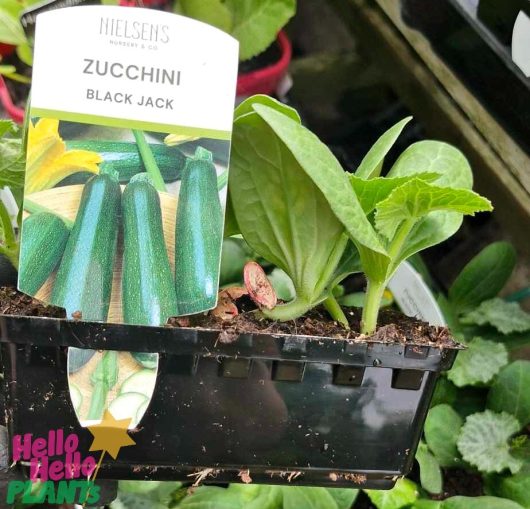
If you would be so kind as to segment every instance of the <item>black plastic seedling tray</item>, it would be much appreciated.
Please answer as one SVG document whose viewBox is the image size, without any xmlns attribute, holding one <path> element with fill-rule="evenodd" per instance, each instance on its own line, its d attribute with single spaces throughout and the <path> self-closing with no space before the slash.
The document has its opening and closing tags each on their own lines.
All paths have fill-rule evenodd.
<svg viewBox="0 0 530 509">
<path fill-rule="evenodd" d="M 425 346 L 356 341 L 304 336 L 244 334 L 231 344 L 218 342 L 219 331 L 179 328 L 145 327 L 65 321 L 61 319 L 0 316 L 0 326 L 6 395 L 6 416 L 9 435 L 31 433 L 35 436 L 46 436 L 50 429 L 60 429 L 80 435 L 80 450 L 88 450 L 93 436 L 79 425 L 69 397 L 66 362 L 66 347 L 161 353 L 157 383 L 151 403 L 133 436 L 137 445 L 122 449 L 116 462 L 106 455 L 98 477 L 109 479 L 136 479 L 193 481 L 200 472 L 204 473 L 203 483 L 242 482 L 241 473 L 246 471 L 254 483 L 335 486 L 390 489 L 399 477 L 407 474 L 411 468 L 437 377 L 453 363 L 457 350 Z"/>
</svg>

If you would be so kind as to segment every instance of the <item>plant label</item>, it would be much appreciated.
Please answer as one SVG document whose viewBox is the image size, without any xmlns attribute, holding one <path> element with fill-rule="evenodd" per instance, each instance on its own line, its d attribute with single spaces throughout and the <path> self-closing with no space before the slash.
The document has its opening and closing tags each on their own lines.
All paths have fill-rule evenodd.
<svg viewBox="0 0 530 509">
<path fill-rule="evenodd" d="M 216 306 L 217 298 L 229 155 L 238 65 L 238 42 L 231 36 L 209 25 L 174 14 L 147 9 L 100 6 L 83 6 L 48 11 L 37 16 L 30 116 L 19 288 L 27 294 L 66 309 L 67 318 L 145 325 L 164 325 L 169 317 L 203 312 Z"/>
</svg>

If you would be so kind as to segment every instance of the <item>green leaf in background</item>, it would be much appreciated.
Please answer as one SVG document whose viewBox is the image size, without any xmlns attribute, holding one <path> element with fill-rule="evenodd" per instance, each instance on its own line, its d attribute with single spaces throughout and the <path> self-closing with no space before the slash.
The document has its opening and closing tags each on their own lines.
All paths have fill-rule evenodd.
<svg viewBox="0 0 530 509">
<path fill-rule="evenodd" d="M 478 307 L 464 315 L 461 319 L 462 323 L 467 324 L 486 325 L 488 324 L 494 327 L 500 332 L 504 334 L 510 334 L 514 332 L 523 332 L 530 331 L 530 314 L 525 312 L 517 302 L 508 302 L 500 298 L 495 298 L 482 302 Z"/>
<path fill-rule="evenodd" d="M 190 495 L 185 497 L 178 506 L 179 508 L 194 509 L 243 509 L 243 504 L 241 495 L 238 491 L 227 488 L 204 486 L 200 486 Z"/>
<path fill-rule="evenodd" d="M 420 480 L 422 488 L 433 494 L 438 494 L 442 492 L 443 480 L 440 465 L 434 455 L 429 450 L 426 444 L 422 441 L 421 441 L 417 450 L 416 456 L 420 469 Z"/>
<path fill-rule="evenodd" d="M 457 440 L 460 428 L 462 427 L 463 421 L 456 411 L 450 406 L 446 404 L 442 404 L 430 409 L 425 423 L 424 432 L 426 441 L 429 448 L 434 454 L 441 466 L 446 467 L 453 467 L 461 464 L 460 455 L 457 448 Z"/>
<path fill-rule="evenodd" d="M 221 260 L 220 277 L 220 284 L 221 286 L 233 283 L 240 283 L 243 279 L 243 269 L 245 264 L 252 258 L 250 249 L 243 239 L 235 238 L 227 238 L 223 240 Z"/>
<path fill-rule="evenodd" d="M 525 426 L 530 423 L 530 361 L 524 360 L 519 360 L 510 364 L 502 369 L 489 391 L 487 407 L 496 412 L 507 412 L 515 416 L 522 425 Z"/>
<path fill-rule="evenodd" d="M 119 481 L 118 490 L 118 498 L 110 504 L 110 509 L 167 509 L 171 502 L 173 493 L 180 488 L 181 483 L 177 482 L 147 481 Z"/>
<path fill-rule="evenodd" d="M 397 480 L 395 487 L 390 490 L 365 490 L 373 504 L 379 509 L 399 509 L 407 507 L 415 502 L 418 496 L 417 487 L 415 483 L 405 478 Z"/>
<path fill-rule="evenodd" d="M 487 484 L 488 492 L 491 492 L 495 495 L 512 500 L 516 502 L 526 509 L 530 507 L 530 465 L 513 476 L 508 476 L 492 475 L 487 478 Z"/>
<path fill-rule="evenodd" d="M 242 509 L 281 509 L 283 496 L 283 487 L 271 485 L 237 484 L 230 484 L 227 489 L 230 493 L 239 495 Z"/>
<path fill-rule="evenodd" d="M 296 296 L 296 292 L 292 281 L 286 273 L 282 269 L 276 268 L 267 276 L 272 285 L 278 298 L 286 302 L 293 300 Z"/>
<path fill-rule="evenodd" d="M 296 0 L 225 0 L 224 5 L 232 12 L 233 23 L 231 33 L 240 43 L 240 60 L 247 60 L 257 55 L 266 49 L 275 39 L 277 34 L 295 13 L 296 9 Z"/>
<path fill-rule="evenodd" d="M 338 509 L 338 505 L 334 498 L 326 488 L 316 487 L 294 487 L 287 487 L 283 489 L 283 509 L 298 509 L 302 508 L 307 509 Z"/>
<path fill-rule="evenodd" d="M 512 501 L 499 498 L 486 496 L 476 497 L 455 496 L 447 499 L 442 504 L 441 509 L 523 509 L 520 505 Z"/>
<path fill-rule="evenodd" d="M 327 488 L 327 490 L 334 499 L 337 505 L 337 509 L 350 509 L 358 496 L 359 490 L 354 489 L 332 488 Z"/>
<path fill-rule="evenodd" d="M 443 502 L 441 501 L 437 501 L 422 499 L 418 499 L 412 507 L 412 509 L 441 509 L 442 507 Z"/>
<path fill-rule="evenodd" d="M 452 368 L 447 374 L 448 379 L 452 381 L 457 387 L 486 383 L 490 382 L 493 378 L 500 370 L 504 366 L 509 362 L 507 349 L 503 344 L 485 340 L 478 337 L 471 340 L 467 345 L 467 349 L 459 352 Z"/>
<path fill-rule="evenodd" d="M 523 462 L 513 456 L 510 452 L 509 439 L 521 429 L 521 425 L 514 416 L 506 413 L 497 413 L 488 410 L 467 417 L 457 442 L 458 449 L 467 462 L 477 467 L 481 472 L 490 473 L 494 472 L 498 473 L 508 468 L 512 473 L 516 473 L 521 469 Z"/>
<path fill-rule="evenodd" d="M 17 125 L 12 120 L 4 119 L 0 119 L 0 137 L 2 137 L 6 135 L 7 134 L 14 134 L 18 133 L 19 129 Z"/>
<path fill-rule="evenodd" d="M 367 180 L 379 176 L 385 157 L 396 141 L 405 126 L 413 118 L 409 116 L 403 119 L 390 128 L 382 135 L 378 139 L 370 149 L 361 162 L 355 173 L 355 176 L 361 179 Z"/>
<path fill-rule="evenodd" d="M 26 37 L 20 22 L 17 17 L 6 9 L 0 9 L 0 43 L 15 45 L 23 44 L 26 43 Z"/>
<path fill-rule="evenodd" d="M 448 294 L 452 305 L 461 312 L 471 309 L 486 300 L 494 298 L 504 287 L 511 275 L 515 267 L 517 257 L 514 247 L 509 242 L 494 242 L 486 247 L 467 264 L 457 277 L 450 288 Z"/>
<path fill-rule="evenodd" d="M 22 144 L 20 139 L 2 139 L 0 146 L 0 188 L 8 186 L 13 190 L 20 189 L 24 186 L 25 166 L 25 156 L 22 149 Z"/>
<path fill-rule="evenodd" d="M 441 404 L 446 404 L 452 406 L 456 403 L 458 396 L 458 390 L 456 386 L 450 381 L 444 377 L 440 377 L 437 382 L 431 402 L 431 408 Z"/>
<path fill-rule="evenodd" d="M 491 202 L 470 190 L 464 189 L 454 189 L 432 185 L 418 178 L 414 178 L 393 190 L 386 199 L 378 203 L 375 218 L 375 223 L 379 232 L 390 240 L 394 237 L 398 228 L 403 222 L 408 220 L 417 221 L 429 214 L 436 211 L 457 212 L 461 214 L 473 215 L 477 212 L 492 210 Z"/>
<path fill-rule="evenodd" d="M 179 0 L 178 5 L 180 9 L 179 12 L 185 16 L 193 18 L 214 26 L 225 32 L 230 33 L 233 25 L 232 13 L 221 0 Z"/>
<path fill-rule="evenodd" d="M 16 67 L 12 65 L 0 65 L 0 74 L 6 76 L 8 76 L 16 72 Z"/>
<path fill-rule="evenodd" d="M 24 43 L 17 46 L 16 51 L 17 55 L 21 61 L 25 64 L 29 66 L 33 66 L 33 53 L 32 49 L 29 45 L 28 43 Z"/>
</svg>

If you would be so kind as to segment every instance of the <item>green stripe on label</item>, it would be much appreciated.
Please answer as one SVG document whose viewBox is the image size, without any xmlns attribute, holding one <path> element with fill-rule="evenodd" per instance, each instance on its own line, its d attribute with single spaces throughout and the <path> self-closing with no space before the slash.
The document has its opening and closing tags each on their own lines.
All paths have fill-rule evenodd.
<svg viewBox="0 0 530 509">
<path fill-rule="evenodd" d="M 166 133 L 223 140 L 231 140 L 231 131 L 227 131 L 165 124 L 119 118 L 106 117 L 95 115 L 60 111 L 38 108 L 31 108 L 31 117 L 54 118 L 67 121 L 120 128 L 137 129 L 147 131 Z"/>
</svg>

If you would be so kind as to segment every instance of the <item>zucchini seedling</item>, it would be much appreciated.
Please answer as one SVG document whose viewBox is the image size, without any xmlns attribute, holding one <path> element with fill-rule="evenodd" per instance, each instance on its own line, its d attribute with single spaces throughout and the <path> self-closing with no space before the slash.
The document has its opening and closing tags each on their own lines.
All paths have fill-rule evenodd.
<svg viewBox="0 0 530 509">
<path fill-rule="evenodd" d="M 303 126 L 296 111 L 266 96 L 255 96 L 240 104 L 235 114 L 229 190 L 232 215 L 227 218 L 227 231 L 240 233 L 254 251 L 286 272 L 294 284 L 296 296 L 292 301 L 261 312 L 271 319 L 285 321 L 299 317 L 322 301 L 333 317 L 348 327 L 348 322 L 331 291 L 343 278 L 354 272 L 364 272 L 368 283 L 363 310 L 361 333 L 374 333 L 385 287 L 400 263 L 419 251 L 444 241 L 458 230 L 465 214 L 493 210 L 490 202 L 472 191 L 472 173 L 466 158 L 457 148 L 438 141 L 423 141 L 414 144 L 404 151 L 385 177 L 380 177 L 384 158 L 410 118 L 404 119 L 381 136 L 367 154 L 353 175 L 345 171 L 331 152 L 316 136 Z"/>
</svg>

